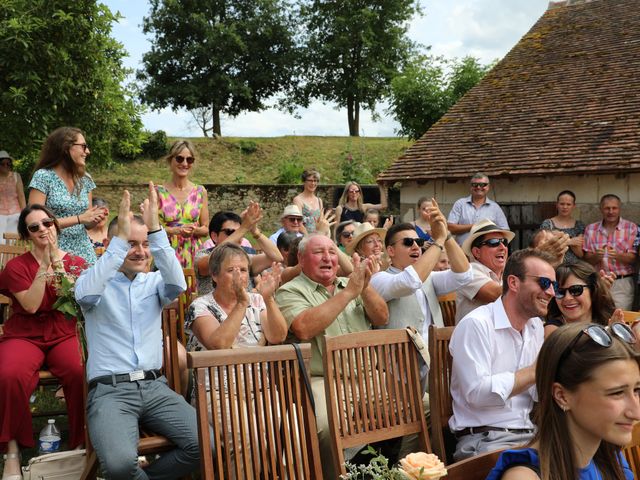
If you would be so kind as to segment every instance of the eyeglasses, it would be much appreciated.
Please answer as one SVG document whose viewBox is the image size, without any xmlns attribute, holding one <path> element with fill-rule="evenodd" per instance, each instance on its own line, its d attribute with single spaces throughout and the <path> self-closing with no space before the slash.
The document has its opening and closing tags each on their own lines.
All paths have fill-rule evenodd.
<svg viewBox="0 0 640 480">
<path fill-rule="evenodd" d="M 508 247 L 509 243 L 509 241 L 505 238 L 493 238 L 481 241 L 478 245 L 479 247 L 483 246 L 487 246 L 490 248 L 495 248 L 502 244 L 503 246 Z"/>
<path fill-rule="evenodd" d="M 55 223 L 53 219 L 49 218 L 44 218 L 41 222 L 37 222 L 30 224 L 27 226 L 27 230 L 32 233 L 37 233 L 40 229 L 40 225 L 41 225 L 48 229 L 52 227 Z"/>
<path fill-rule="evenodd" d="M 292 223 L 301 223 L 303 219 L 301 218 L 303 217 L 296 217 L 290 216 L 292 217 L 285 217 L 286 219 Z"/>
<path fill-rule="evenodd" d="M 556 377 L 561 365 L 575 348 L 582 335 L 585 334 L 594 342 L 601 347 L 606 348 L 612 347 L 613 339 L 612 335 L 616 337 L 623 342 L 631 345 L 635 345 L 637 338 L 635 334 L 626 323 L 616 322 L 606 327 L 596 324 L 592 324 L 581 330 L 562 353 L 557 364 Z"/>
<path fill-rule="evenodd" d="M 588 285 L 579 284 L 575 284 L 570 286 L 566 288 L 559 288 L 555 289 L 555 299 L 561 299 L 565 297 L 567 290 L 571 295 L 573 297 L 580 297 L 583 293 L 585 288 L 588 288 Z"/>
<path fill-rule="evenodd" d="M 472 182 L 471 185 L 472 188 L 484 188 L 488 186 L 489 184 L 490 183 L 480 182 Z"/>
<path fill-rule="evenodd" d="M 402 245 L 406 247 L 412 247 L 414 243 L 415 242 L 419 247 L 423 247 L 425 243 L 425 239 L 419 238 L 414 238 L 406 237 L 399 240 L 393 242 L 393 243 L 390 244 L 393 245 L 399 242 L 402 242 Z"/>
<path fill-rule="evenodd" d="M 83 150 L 83 152 L 86 152 L 89 148 L 88 144 L 84 143 L 73 143 L 74 146 L 81 146 L 81 147 Z"/>
<path fill-rule="evenodd" d="M 551 286 L 553 286 L 554 290 L 554 292 L 557 292 L 559 288 L 558 283 L 557 281 L 549 279 L 549 278 L 541 276 L 531 275 L 524 275 L 525 277 L 529 277 L 536 278 L 538 284 L 543 291 L 545 291 Z"/>
<path fill-rule="evenodd" d="M 354 232 L 352 231 L 344 231 L 340 234 L 342 238 L 350 238 L 354 236 Z"/>
<path fill-rule="evenodd" d="M 195 159 L 193 156 L 190 156 L 184 157 L 180 155 L 177 155 L 173 158 L 175 158 L 176 162 L 182 164 L 186 159 L 187 164 L 191 165 L 192 164 L 194 163 Z"/>
<path fill-rule="evenodd" d="M 348 193 L 360 193 L 360 190 L 349 190 Z"/>
<path fill-rule="evenodd" d="M 224 228 L 220 230 L 221 233 L 225 233 L 227 236 L 231 236 L 236 230 L 237 229 L 228 228 Z"/>
</svg>

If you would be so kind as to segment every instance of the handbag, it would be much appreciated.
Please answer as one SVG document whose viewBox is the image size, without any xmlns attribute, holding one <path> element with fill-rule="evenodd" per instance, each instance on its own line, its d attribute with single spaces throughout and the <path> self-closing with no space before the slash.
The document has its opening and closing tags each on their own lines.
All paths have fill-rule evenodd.
<svg viewBox="0 0 640 480">
<path fill-rule="evenodd" d="M 76 480 L 80 478 L 84 469 L 86 462 L 86 453 L 85 449 L 78 449 L 41 455 L 30 459 L 27 466 L 23 467 L 23 480 Z"/>
</svg>

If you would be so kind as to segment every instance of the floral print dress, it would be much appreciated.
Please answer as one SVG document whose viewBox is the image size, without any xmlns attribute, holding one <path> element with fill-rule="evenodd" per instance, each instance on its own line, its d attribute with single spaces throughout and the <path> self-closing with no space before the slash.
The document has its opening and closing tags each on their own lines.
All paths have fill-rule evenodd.
<svg viewBox="0 0 640 480">
<path fill-rule="evenodd" d="M 159 214 L 161 223 L 166 227 L 173 227 L 189 225 L 196 223 L 200 224 L 200 216 L 203 206 L 207 201 L 206 192 L 203 186 L 195 184 L 184 203 L 179 203 L 175 197 L 170 193 L 166 187 L 162 185 L 157 186 L 159 206 Z M 180 235 L 168 235 L 171 245 L 174 249 L 177 257 L 183 268 L 192 268 L 196 252 L 201 248 L 202 241 L 200 237 L 184 237 Z M 203 219 L 203 222 L 208 222 L 208 219 Z"/>
</svg>

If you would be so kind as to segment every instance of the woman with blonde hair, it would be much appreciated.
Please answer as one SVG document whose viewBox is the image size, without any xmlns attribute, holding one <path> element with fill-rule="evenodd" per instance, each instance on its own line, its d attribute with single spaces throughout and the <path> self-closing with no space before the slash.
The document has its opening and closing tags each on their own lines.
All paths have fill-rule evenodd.
<svg viewBox="0 0 640 480">
<path fill-rule="evenodd" d="M 207 191 L 202 185 L 197 185 L 188 180 L 196 160 L 196 151 L 193 143 L 187 140 L 178 140 L 172 145 L 166 158 L 171 174 L 171 179 L 163 184 L 157 186 L 160 220 L 168 235 L 171 245 L 176 250 L 176 256 L 184 268 L 192 268 L 196 252 L 200 249 L 204 237 L 208 237 L 209 233 L 208 228 L 209 220 Z"/>
<path fill-rule="evenodd" d="M 387 208 L 387 193 L 385 188 L 379 185 L 380 195 L 380 204 L 363 203 L 362 189 L 359 184 L 354 181 L 348 181 L 345 185 L 342 195 L 335 210 L 336 220 L 340 223 L 350 220 L 360 223 L 364 221 L 365 212 L 369 209 L 384 210 Z"/>
<path fill-rule="evenodd" d="M 596 324 L 572 324 L 561 327 L 550 335 L 541 348 L 536 365 L 536 385 L 539 401 L 536 417 L 537 432 L 529 447 L 504 451 L 487 480 L 586 480 L 590 479 L 615 480 L 634 479 L 620 448 L 631 442 L 634 426 L 640 419 L 640 402 L 637 394 L 640 389 L 640 353 L 634 347 L 637 338 L 625 323 L 614 323 L 608 327 Z"/>
<path fill-rule="evenodd" d="M 323 210 L 323 202 L 316 194 L 317 189 L 320 179 L 320 173 L 314 169 L 304 170 L 301 176 L 303 183 L 303 192 L 295 196 L 293 200 L 293 204 L 297 205 L 300 209 L 303 216 L 303 223 L 308 233 L 314 233 L 316 230 L 316 224 L 320 217 Z"/>
</svg>

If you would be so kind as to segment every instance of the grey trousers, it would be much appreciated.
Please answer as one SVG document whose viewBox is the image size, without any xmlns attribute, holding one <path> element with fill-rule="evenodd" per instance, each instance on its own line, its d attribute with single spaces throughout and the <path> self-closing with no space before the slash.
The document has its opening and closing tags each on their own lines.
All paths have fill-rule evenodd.
<svg viewBox="0 0 640 480">
<path fill-rule="evenodd" d="M 456 449 L 454 453 L 454 459 L 456 462 L 479 454 L 502 449 L 518 447 L 528 443 L 533 437 L 535 433 L 520 433 L 520 434 L 498 431 L 490 431 L 488 432 L 471 434 L 460 437 L 457 442 Z"/>
<path fill-rule="evenodd" d="M 156 380 L 147 380 L 120 383 L 113 385 L 98 384 L 88 393 L 87 410 L 87 424 L 91 440 L 94 447 L 104 475 L 109 479 L 166 480 L 179 478 L 199 468 L 199 447 L 195 409 L 179 395 L 168 387 L 164 376 Z M 143 470 L 138 465 L 137 447 L 139 439 L 139 424 L 149 431 L 166 437 L 175 444 L 176 448 L 164 453 L 147 468 Z"/>
</svg>

